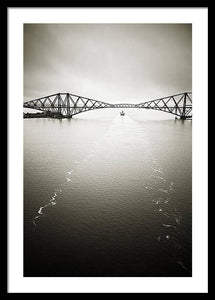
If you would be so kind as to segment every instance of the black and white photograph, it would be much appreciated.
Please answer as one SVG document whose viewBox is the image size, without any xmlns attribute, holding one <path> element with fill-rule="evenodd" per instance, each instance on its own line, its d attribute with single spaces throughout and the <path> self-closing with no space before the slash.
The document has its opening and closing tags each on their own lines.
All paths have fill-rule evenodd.
<svg viewBox="0 0 215 300">
<path fill-rule="evenodd" d="M 191 276 L 192 262 L 191 258 L 192 186 L 192 28 L 190 24 L 24 24 L 24 203 L 25 233 L 24 264 L 25 276 Z"/>
</svg>

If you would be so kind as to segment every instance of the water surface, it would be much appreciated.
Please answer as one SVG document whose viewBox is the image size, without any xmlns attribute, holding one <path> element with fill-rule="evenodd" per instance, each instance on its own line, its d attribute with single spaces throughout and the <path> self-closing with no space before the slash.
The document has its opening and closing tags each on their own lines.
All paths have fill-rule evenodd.
<svg viewBox="0 0 215 300">
<path fill-rule="evenodd" d="M 123 118 L 115 112 L 108 118 L 82 118 L 81 114 L 75 118 L 69 120 L 39 119 L 24 119 L 24 126 L 24 276 L 31 276 L 186 276 L 191 276 L 192 226 L 192 144 L 192 120 L 183 121 L 171 119 L 149 120 L 135 118 L 135 114 L 128 113 Z"/>
</svg>

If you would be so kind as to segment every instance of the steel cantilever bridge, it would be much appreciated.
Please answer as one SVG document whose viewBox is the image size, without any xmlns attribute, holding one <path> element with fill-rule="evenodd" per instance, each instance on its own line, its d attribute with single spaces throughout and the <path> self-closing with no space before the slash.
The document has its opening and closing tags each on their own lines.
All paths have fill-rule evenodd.
<svg viewBox="0 0 215 300">
<path fill-rule="evenodd" d="M 192 118 L 192 92 L 186 92 L 184 93 L 178 94 L 144 102 L 137 104 L 119 103 L 121 104 L 112 104 L 76 95 L 68 93 L 59 93 L 48 96 L 25 102 L 24 101 L 23 108 L 29 108 L 39 110 L 51 115 L 52 116 L 56 116 L 64 118 L 70 118 L 75 115 L 83 112 L 97 109 L 112 108 L 142 108 L 161 111 L 172 114 L 182 119 L 187 119 Z"/>
</svg>

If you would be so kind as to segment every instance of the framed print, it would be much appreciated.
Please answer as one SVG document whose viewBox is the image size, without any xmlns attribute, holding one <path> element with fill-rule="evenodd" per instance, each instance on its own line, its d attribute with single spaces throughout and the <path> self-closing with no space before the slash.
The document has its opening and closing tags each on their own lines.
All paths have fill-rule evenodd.
<svg viewBox="0 0 215 300">
<path fill-rule="evenodd" d="M 11 167 L 16 160 L 16 169 L 10 169 L 11 192 L 9 202 L 9 286 L 11 291 L 56 292 L 188 292 L 195 290 L 206 291 L 207 247 L 206 223 L 207 219 L 205 194 L 207 189 L 206 165 L 207 81 L 207 9 L 176 8 L 34 8 L 10 8 L 9 13 L 9 94 L 11 129 L 11 149 L 17 149 L 11 153 Z M 201 243 L 197 237 L 200 226 L 197 220 L 201 214 L 203 233 Z M 201 263 L 197 266 L 200 253 L 204 254 Z M 197 125 L 201 113 L 201 129 Z M 201 174 L 196 170 L 201 167 Z"/>
</svg>

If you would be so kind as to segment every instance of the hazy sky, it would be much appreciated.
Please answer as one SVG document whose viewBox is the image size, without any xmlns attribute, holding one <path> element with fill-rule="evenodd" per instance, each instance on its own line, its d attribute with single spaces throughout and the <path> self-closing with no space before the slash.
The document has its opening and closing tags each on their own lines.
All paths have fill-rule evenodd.
<svg viewBox="0 0 215 300">
<path fill-rule="evenodd" d="M 112 103 L 122 102 L 137 103 L 187 91 L 192 91 L 192 26 L 188 24 L 24 24 L 24 100 L 30 100 L 60 92 L 66 92 Z"/>
</svg>

